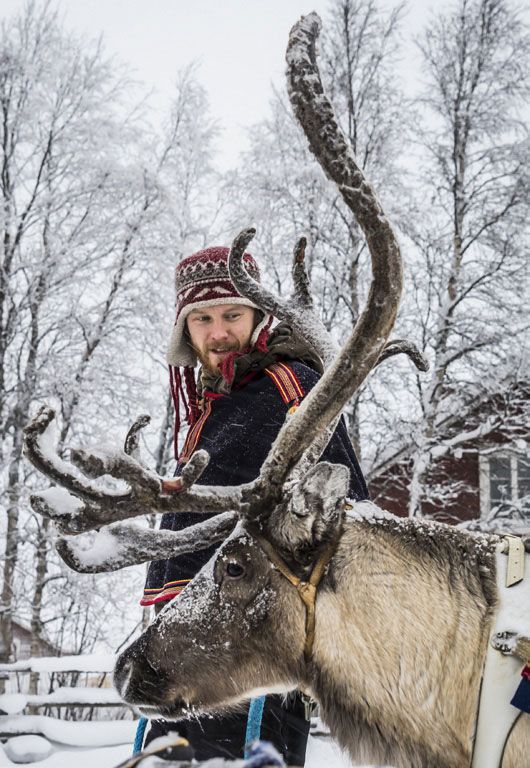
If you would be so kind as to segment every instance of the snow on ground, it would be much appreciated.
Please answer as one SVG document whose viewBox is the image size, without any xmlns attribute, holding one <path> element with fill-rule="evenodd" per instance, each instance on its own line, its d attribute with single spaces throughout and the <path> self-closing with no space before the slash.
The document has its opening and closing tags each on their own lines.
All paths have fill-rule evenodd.
<svg viewBox="0 0 530 768">
<path fill-rule="evenodd" d="M 51 754 L 52 750 L 52 746 L 48 740 L 41 736 L 37 735 L 26 735 L 11 738 L 7 742 L 4 748 L 6 754 L 13 762 L 26 764 L 43 760 Z"/>
<path fill-rule="evenodd" d="M 137 726 L 137 720 L 81 722 L 57 720 L 53 718 L 36 715 L 14 715 L 0 717 L 0 731 L 13 733 L 8 743 L 0 744 L 0 768 L 6 768 L 21 764 L 43 768 L 112 768 L 132 755 L 132 748 Z M 330 737 L 328 728 L 317 717 L 312 720 L 312 732 L 309 737 L 306 761 L 306 768 L 351 768 L 351 762 Z"/>
<path fill-rule="evenodd" d="M 48 757 L 37 762 L 23 763 L 38 768 L 91 768 L 113 768 L 132 754 L 132 744 L 127 744 L 97 749 L 89 749 L 68 747 L 52 744 L 54 753 Z M 306 763 L 306 768 L 351 768 L 351 763 L 337 745 L 327 737 L 318 737 L 310 736 L 308 744 Z M 12 762 L 6 754 L 5 745 L 0 747 L 0 768 L 11 768 L 17 764 Z M 21 757 L 23 744 L 21 741 L 17 747 L 18 756 Z M 27 742 L 28 751 L 36 746 Z M 24 736 L 17 739 L 32 739 L 36 737 Z"/>
<path fill-rule="evenodd" d="M 0 732 L 14 735 L 41 734 L 50 741 L 69 746 L 82 747 L 101 747 L 128 744 L 133 742 L 136 730 L 136 723 L 130 720 L 100 722 L 90 721 L 67 721 L 41 715 L 16 715 L 0 717 Z"/>
<path fill-rule="evenodd" d="M 113 768 L 132 754 L 132 745 L 120 745 L 102 748 L 96 750 L 79 748 L 60 748 L 51 755 L 43 760 L 24 764 L 38 768 Z M 14 763 L 7 756 L 0 745 L 0 768 L 9 768 L 21 763 Z"/>
<path fill-rule="evenodd" d="M 308 742 L 308 747 L 306 757 L 306 768 L 349 768 L 352 764 L 345 754 L 341 751 L 340 747 L 328 737 L 324 738 L 310 736 Z"/>
</svg>

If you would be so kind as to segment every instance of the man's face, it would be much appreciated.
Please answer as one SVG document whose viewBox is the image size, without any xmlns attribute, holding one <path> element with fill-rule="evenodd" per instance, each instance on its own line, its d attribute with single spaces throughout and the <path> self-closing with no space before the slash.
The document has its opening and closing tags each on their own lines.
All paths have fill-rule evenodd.
<svg viewBox="0 0 530 768">
<path fill-rule="evenodd" d="M 204 367 L 214 372 L 218 372 L 220 364 L 231 351 L 240 351 L 249 346 L 255 323 L 255 310 L 249 306 L 234 304 L 224 304 L 215 306 L 192 310 L 187 317 L 186 321 L 191 343 Z"/>
</svg>

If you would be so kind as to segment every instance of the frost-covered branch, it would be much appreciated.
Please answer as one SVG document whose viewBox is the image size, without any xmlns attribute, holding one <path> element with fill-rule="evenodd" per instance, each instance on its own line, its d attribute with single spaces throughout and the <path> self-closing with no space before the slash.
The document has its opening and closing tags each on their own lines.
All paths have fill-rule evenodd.
<svg viewBox="0 0 530 768">
<path fill-rule="evenodd" d="M 461 432 L 453 437 L 441 442 L 430 450 L 431 457 L 436 461 L 459 446 L 469 441 L 474 441 L 491 433 L 499 427 L 502 423 L 502 419 L 491 417 L 484 422 L 478 425 L 475 429 Z"/>
</svg>

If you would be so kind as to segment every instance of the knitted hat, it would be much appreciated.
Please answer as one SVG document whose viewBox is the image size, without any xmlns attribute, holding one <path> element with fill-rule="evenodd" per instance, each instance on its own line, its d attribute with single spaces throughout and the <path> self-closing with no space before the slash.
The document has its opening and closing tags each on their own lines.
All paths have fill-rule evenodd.
<svg viewBox="0 0 530 768">
<path fill-rule="evenodd" d="M 176 318 L 167 353 L 167 361 L 173 367 L 194 367 L 197 363 L 196 353 L 186 339 L 184 334 L 186 317 L 194 309 L 226 304 L 238 304 L 258 308 L 253 302 L 239 294 L 230 278 L 228 266 L 229 247 L 215 246 L 201 250 L 180 262 L 176 268 Z M 258 265 L 249 253 L 243 255 L 243 264 L 249 275 L 259 283 L 260 277 Z M 266 315 L 255 328 L 251 338 L 251 347 L 255 344 L 261 331 L 271 320 L 270 315 Z"/>
</svg>

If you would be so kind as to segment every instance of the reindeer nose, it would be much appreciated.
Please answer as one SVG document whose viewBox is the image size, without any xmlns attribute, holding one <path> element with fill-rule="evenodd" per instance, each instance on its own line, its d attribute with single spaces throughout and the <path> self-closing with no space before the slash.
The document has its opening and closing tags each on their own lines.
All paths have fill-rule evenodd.
<svg viewBox="0 0 530 768">
<path fill-rule="evenodd" d="M 124 652 L 118 659 L 114 671 L 114 684 L 120 695 L 124 700 L 125 698 L 126 692 L 130 682 L 133 666 L 132 661 Z"/>
<path fill-rule="evenodd" d="M 118 657 L 114 671 L 114 684 L 120 695 L 123 699 L 125 699 L 133 674 L 133 660 L 127 649 Z"/>
<path fill-rule="evenodd" d="M 156 692 L 163 689 L 162 682 L 163 675 L 151 664 L 146 653 L 147 645 L 145 638 L 141 636 L 118 657 L 114 672 L 114 683 L 121 697 L 127 702 L 133 704 L 142 704 L 155 703 Z"/>
</svg>

